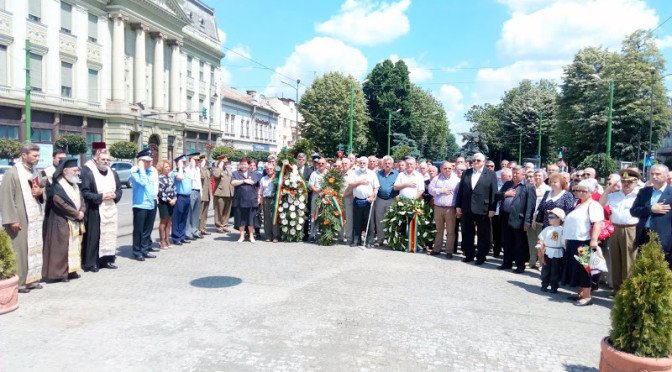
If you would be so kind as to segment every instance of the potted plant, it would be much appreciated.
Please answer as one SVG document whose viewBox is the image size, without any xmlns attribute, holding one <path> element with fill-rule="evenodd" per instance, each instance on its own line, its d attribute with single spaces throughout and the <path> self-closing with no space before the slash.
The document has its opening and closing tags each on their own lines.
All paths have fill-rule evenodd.
<svg viewBox="0 0 672 372">
<path fill-rule="evenodd" d="M 612 329 L 608 337 L 604 338 L 601 343 L 600 371 L 672 371 L 672 274 L 665 259 L 657 234 L 650 233 L 650 242 L 641 246 L 639 255 L 632 269 L 631 275 L 622 285 L 615 298 L 611 314 Z"/>
<path fill-rule="evenodd" d="M 18 280 L 15 255 L 12 249 L 12 245 L 10 237 L 4 230 L 0 230 L 0 315 L 15 310 L 18 306 Z"/>
</svg>

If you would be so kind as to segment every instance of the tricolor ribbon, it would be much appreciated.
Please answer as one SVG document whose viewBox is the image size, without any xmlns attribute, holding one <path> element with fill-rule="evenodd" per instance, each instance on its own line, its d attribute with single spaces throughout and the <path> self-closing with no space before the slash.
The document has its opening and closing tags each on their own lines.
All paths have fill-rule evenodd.
<svg viewBox="0 0 672 372">
<path fill-rule="evenodd" d="M 274 224 L 278 223 L 279 212 L 278 210 L 280 205 L 281 197 L 283 190 L 285 170 L 287 165 L 283 163 L 283 165 L 280 172 L 278 182 L 278 188 L 276 193 L 274 209 L 274 214 L 273 218 Z"/>
<path fill-rule="evenodd" d="M 344 217 L 340 203 L 336 197 L 332 195 L 331 198 L 334 205 L 334 206 L 339 214 L 339 220 L 341 223 L 341 227 L 343 227 L 345 223 Z"/>
<path fill-rule="evenodd" d="M 407 225 L 407 233 L 408 241 L 407 252 L 415 253 L 417 249 L 417 219 L 419 214 L 416 210 L 411 220 Z"/>
</svg>

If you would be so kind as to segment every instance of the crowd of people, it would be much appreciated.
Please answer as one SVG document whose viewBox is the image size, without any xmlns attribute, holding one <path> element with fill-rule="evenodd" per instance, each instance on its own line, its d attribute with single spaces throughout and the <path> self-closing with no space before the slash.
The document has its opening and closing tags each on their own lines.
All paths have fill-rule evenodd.
<svg viewBox="0 0 672 372">
<path fill-rule="evenodd" d="M 595 276 L 573 257 L 588 248 L 608 257 L 609 283 L 616 293 L 627 276 L 637 256 L 638 247 L 649 240 L 649 231 L 657 232 L 668 262 L 672 269 L 672 212 L 672 175 L 664 164 L 652 165 L 646 185 L 638 169 L 628 168 L 607 176 L 606 187 L 599 185 L 595 169 L 587 168 L 570 173 L 562 160 L 538 170 L 533 163 L 520 164 L 504 160 L 499 166 L 478 152 L 468 161 L 463 157 L 438 163 L 416 159 L 351 155 L 337 159 L 328 159 L 314 153 L 309 164 L 307 154 L 299 153 L 296 158 L 296 170 L 305 182 L 309 199 L 303 231 L 305 242 L 316 242 L 319 233 L 314 220 L 322 180 L 328 169 L 334 168 L 342 173 L 345 186 L 341 196 L 345 224 L 335 239 L 351 246 L 381 247 L 387 243 L 383 222 L 387 211 L 396 199 L 422 199 L 431 211 L 437 234 L 424 250 L 429 255 L 453 259 L 459 248 L 463 262 L 482 266 L 490 257 L 502 259 L 498 269 L 522 273 L 528 270 L 541 270 L 541 290 L 556 293 L 561 285 L 578 289 L 572 298 L 578 306 L 590 305 L 599 277 Z M 20 158 L 5 175 L 0 190 L 0 212 L 4 228 L 10 236 L 17 259 L 20 292 L 25 293 L 41 288 L 40 282 L 67 281 L 79 277 L 78 271 L 96 272 L 102 268 L 116 269 L 118 215 L 117 204 L 123 195 L 119 178 L 110 167 L 110 155 L 104 143 L 94 143 L 92 159 L 79 168 L 76 159 L 68 159 L 63 150 L 54 150 L 52 166 L 39 173 L 35 167 L 39 159 L 39 146 L 28 144 L 22 148 Z M 238 232 L 238 243 L 260 239 L 276 243 L 280 240 L 278 224 L 273 221 L 275 195 L 280 165 L 272 154 L 261 167 L 255 159 L 242 158 L 234 169 L 227 156 L 219 156 L 211 167 L 204 154 L 193 153 L 179 156 L 172 161 L 162 160 L 154 166 L 150 150 L 142 150 L 136 155 L 137 164 L 131 171 L 133 222 L 132 257 L 139 261 L 154 258 L 160 250 L 189 243 L 215 232 L 225 234 Z M 152 237 L 157 211 L 159 215 L 159 246 L 154 246 Z M 208 213 L 211 201 L 214 214 L 214 230 L 208 231 Z M 612 234 L 607 240 L 603 231 Z"/>
</svg>

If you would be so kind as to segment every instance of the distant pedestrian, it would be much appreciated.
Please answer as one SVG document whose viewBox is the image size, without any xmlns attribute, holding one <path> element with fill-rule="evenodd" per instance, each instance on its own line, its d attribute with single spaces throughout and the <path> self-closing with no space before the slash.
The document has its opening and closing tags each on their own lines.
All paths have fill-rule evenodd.
<svg viewBox="0 0 672 372">
<path fill-rule="evenodd" d="M 212 170 L 212 174 L 215 180 L 215 189 L 213 193 L 214 197 L 214 214 L 215 225 L 219 233 L 225 233 L 230 232 L 229 220 L 231 215 L 231 211 L 234 188 L 231 184 L 231 178 L 232 172 L 226 155 L 218 157 L 216 165 Z"/>
<path fill-rule="evenodd" d="M 430 182 L 429 187 L 429 192 L 434 198 L 434 219 L 437 229 L 431 254 L 435 255 L 439 254 L 444 243 L 444 233 L 446 234 L 445 245 L 446 257 L 451 260 L 453 256 L 454 243 L 456 238 L 455 233 L 456 216 L 455 209 L 455 197 L 460 180 L 452 171 L 454 165 L 446 161 L 441 164 L 441 173 Z"/>
</svg>

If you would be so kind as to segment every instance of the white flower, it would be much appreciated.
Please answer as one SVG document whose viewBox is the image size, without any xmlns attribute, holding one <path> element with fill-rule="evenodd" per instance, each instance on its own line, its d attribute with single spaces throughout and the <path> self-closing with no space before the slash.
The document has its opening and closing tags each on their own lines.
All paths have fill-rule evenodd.
<svg viewBox="0 0 672 372">
<path fill-rule="evenodd" d="M 295 219 L 297 215 L 296 214 L 295 212 L 291 212 L 290 214 L 290 218 Z"/>
<path fill-rule="evenodd" d="M 289 180 L 285 180 L 284 183 L 286 186 L 289 186 L 290 184 Z"/>
<path fill-rule="evenodd" d="M 291 236 L 292 235 L 295 235 L 296 233 L 296 231 L 293 227 L 290 231 Z"/>
<path fill-rule="evenodd" d="M 306 205 L 305 204 L 301 202 L 298 206 L 300 209 L 305 209 Z"/>
<path fill-rule="evenodd" d="M 281 219 L 285 219 L 286 217 L 286 213 L 282 212 L 284 213 L 280 213 L 280 217 Z"/>
<path fill-rule="evenodd" d="M 288 223 L 289 222 L 285 219 L 284 219 L 281 221 L 282 225 L 287 225 Z"/>
<path fill-rule="evenodd" d="M 289 206 L 290 205 L 286 202 L 284 202 L 282 206 L 285 208 L 288 208 Z"/>
<path fill-rule="evenodd" d="M 299 196 L 299 201 L 301 202 L 305 202 L 305 197 L 302 195 Z"/>
<path fill-rule="evenodd" d="M 286 233 L 288 230 L 289 229 L 285 226 L 283 226 L 282 229 L 282 231 Z"/>
<path fill-rule="evenodd" d="M 297 208 L 293 205 L 290 205 L 289 208 L 290 211 L 295 211 L 296 209 Z"/>
<path fill-rule="evenodd" d="M 281 212 L 285 209 L 281 206 L 279 206 L 278 209 L 279 212 Z"/>
<path fill-rule="evenodd" d="M 290 195 L 288 198 L 288 203 L 292 204 L 294 200 L 295 200 L 293 196 Z"/>
<path fill-rule="evenodd" d="M 305 220 L 301 217 L 298 219 L 298 223 L 301 225 L 303 224 Z"/>
<path fill-rule="evenodd" d="M 290 226 L 294 227 L 296 224 L 297 223 L 293 220 L 290 220 Z"/>
</svg>

